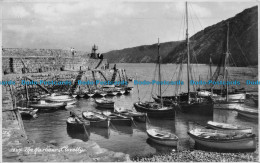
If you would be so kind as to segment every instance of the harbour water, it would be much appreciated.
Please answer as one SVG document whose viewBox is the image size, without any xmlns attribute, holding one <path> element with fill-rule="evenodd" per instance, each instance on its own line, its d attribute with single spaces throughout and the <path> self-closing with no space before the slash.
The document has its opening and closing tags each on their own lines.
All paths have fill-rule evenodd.
<svg viewBox="0 0 260 163">
<path fill-rule="evenodd" d="M 176 150 L 174 149 L 157 145 L 149 141 L 146 132 L 146 127 L 144 123 L 135 122 L 132 127 L 120 126 L 111 125 L 109 129 L 105 129 L 91 128 L 89 137 L 82 133 L 72 133 L 67 130 L 66 121 L 71 110 L 81 115 L 82 111 L 92 110 L 96 109 L 94 101 L 91 97 L 90 99 L 81 98 L 75 106 L 75 107 L 48 113 L 38 113 L 38 118 L 33 120 L 24 120 L 25 129 L 29 138 L 34 140 L 37 142 L 51 142 L 61 146 L 64 142 L 68 142 L 74 139 L 80 139 L 84 141 L 90 139 L 98 143 L 102 147 L 114 151 L 130 154 L 130 156 L 151 154 Z M 190 115 L 181 113 L 177 113 L 176 116 L 171 119 L 166 120 L 156 119 L 149 119 L 152 127 L 171 132 L 176 134 L 179 138 L 178 150 L 194 148 L 194 141 L 187 136 L 187 131 L 192 128 L 199 125 L 205 125 L 207 121 L 212 120 L 219 122 L 223 122 L 240 125 L 253 127 L 253 131 L 258 137 L 258 122 L 245 119 L 238 116 L 236 111 L 226 110 L 220 110 L 214 109 L 214 115 L 210 116 Z M 152 101 L 151 95 L 152 85 L 142 85 L 138 86 L 139 90 L 130 81 L 130 86 L 134 87 L 130 94 L 126 95 L 111 97 L 115 102 L 116 106 L 122 107 L 130 109 L 133 108 L 133 103 L 138 100 L 139 96 L 142 101 Z M 155 64 L 117 64 L 117 68 L 124 68 L 129 76 L 133 76 L 135 79 L 142 80 L 152 81 L 153 79 L 157 80 L 155 72 Z M 246 80 L 257 80 L 257 68 L 239 68 L 230 68 L 230 80 L 236 80 L 241 82 L 238 88 L 244 87 L 250 91 L 257 91 L 257 85 L 245 85 Z M 177 80 L 178 73 L 176 70 L 177 65 L 169 64 L 165 65 L 162 65 L 163 80 L 173 81 Z M 199 81 L 199 74 L 200 76 L 200 80 L 204 80 L 208 79 L 209 69 L 207 65 L 193 65 L 194 69 L 197 68 L 194 75 Z M 168 86 L 164 85 L 162 90 L 166 90 L 163 95 L 174 95 L 175 86 Z M 186 78 L 185 67 L 183 73 L 184 88 L 181 91 L 186 92 Z M 250 104 L 250 100 L 246 102 Z M 157 90 L 154 85 L 154 90 Z M 213 71 L 214 73 L 215 68 L 214 66 Z"/>
</svg>

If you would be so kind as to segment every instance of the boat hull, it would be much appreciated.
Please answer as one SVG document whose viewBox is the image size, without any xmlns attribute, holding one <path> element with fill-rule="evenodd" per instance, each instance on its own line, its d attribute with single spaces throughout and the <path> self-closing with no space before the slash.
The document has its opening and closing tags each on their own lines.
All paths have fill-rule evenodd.
<svg viewBox="0 0 260 163">
<path fill-rule="evenodd" d="M 244 138 L 236 140 L 230 140 L 232 139 L 226 140 L 209 140 L 201 138 L 198 137 L 193 135 L 193 134 L 188 133 L 193 140 L 198 144 L 196 145 L 201 145 L 201 146 L 213 149 L 220 150 L 240 151 L 252 151 L 256 150 L 256 142 L 255 137 Z"/>
<path fill-rule="evenodd" d="M 250 119 L 254 120 L 258 120 L 258 113 L 253 113 L 240 110 L 237 110 L 238 114 L 238 116 L 240 116 Z"/>
<path fill-rule="evenodd" d="M 136 111 L 144 113 L 148 113 L 146 114 L 150 117 L 157 118 L 174 118 L 175 116 L 175 110 L 173 108 L 168 110 L 151 110 L 143 106 L 141 106 L 137 101 L 135 104 L 134 102 L 134 106 L 136 110 Z"/>
<path fill-rule="evenodd" d="M 103 103 L 97 102 L 95 99 L 95 102 L 98 108 L 110 109 L 114 109 L 114 102 L 112 103 Z"/>
<path fill-rule="evenodd" d="M 147 134 L 151 141 L 152 141 L 158 144 L 166 146 L 177 146 L 178 144 L 178 139 L 164 138 L 159 138 L 152 135 L 149 131 L 150 130 L 147 130 Z"/>
<path fill-rule="evenodd" d="M 108 128 L 109 128 L 110 124 L 110 120 L 106 119 L 108 120 L 94 121 L 90 121 L 90 126 L 93 127 Z"/>
<path fill-rule="evenodd" d="M 60 103 L 54 104 L 50 103 L 48 104 L 31 104 L 30 107 L 31 107 L 39 109 L 47 109 L 45 110 L 51 109 L 55 110 L 56 109 L 64 109 L 66 105 L 65 103 Z"/>
</svg>

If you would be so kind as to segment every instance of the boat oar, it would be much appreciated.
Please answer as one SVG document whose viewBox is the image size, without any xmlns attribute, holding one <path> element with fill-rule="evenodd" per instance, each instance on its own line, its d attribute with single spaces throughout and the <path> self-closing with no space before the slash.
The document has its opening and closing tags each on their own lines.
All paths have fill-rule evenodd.
<svg viewBox="0 0 260 163">
<path fill-rule="evenodd" d="M 72 111 L 70 111 L 70 115 L 76 117 L 78 119 L 80 123 L 82 123 L 84 130 L 88 137 L 89 137 L 89 135 L 85 126 L 85 124 L 80 118 L 77 114 Z"/>
</svg>

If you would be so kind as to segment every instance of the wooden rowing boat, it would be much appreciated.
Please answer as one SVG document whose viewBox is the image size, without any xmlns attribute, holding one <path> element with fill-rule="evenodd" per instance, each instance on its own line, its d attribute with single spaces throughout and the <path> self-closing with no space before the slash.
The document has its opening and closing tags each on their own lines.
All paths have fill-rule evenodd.
<svg viewBox="0 0 260 163">
<path fill-rule="evenodd" d="M 147 117 L 146 113 L 143 113 L 132 110 L 129 110 L 121 108 L 115 107 L 114 112 L 122 115 L 128 117 L 132 117 L 135 121 L 140 122 L 146 122 L 146 117 Z"/>
<path fill-rule="evenodd" d="M 79 116 L 75 116 L 75 114 L 73 114 L 67 119 L 66 124 L 67 122 L 67 127 L 71 130 L 82 131 L 86 131 L 90 126 L 90 121 L 86 120 L 83 119 L 78 117 Z"/>
<path fill-rule="evenodd" d="M 108 118 L 109 118 L 112 124 L 121 125 L 131 126 L 132 124 L 132 118 L 127 117 L 119 114 L 118 113 L 114 113 L 107 111 L 105 112 L 100 113 L 98 114 L 102 114 L 104 115 Z M 99 112 L 95 112 L 97 113 Z"/>
<path fill-rule="evenodd" d="M 161 145 L 170 146 L 177 146 L 178 142 L 178 137 L 175 135 L 171 133 L 157 130 L 158 129 L 149 129 L 145 132 L 147 132 L 147 134 L 152 141 Z"/>
<path fill-rule="evenodd" d="M 82 112 L 82 117 L 85 119 L 90 121 L 90 125 L 95 127 L 108 128 L 109 128 L 110 124 L 110 119 L 105 116 L 101 114 L 98 114 L 94 112 L 90 111 L 85 111 L 87 112 Z"/>
<path fill-rule="evenodd" d="M 103 108 L 110 109 L 114 109 L 114 101 L 105 99 L 95 99 L 95 103 L 96 103 L 98 107 Z"/>
<path fill-rule="evenodd" d="M 30 104 L 30 108 L 31 107 L 39 109 L 64 109 L 66 105 L 64 102 L 48 103 L 46 101 L 40 100 L 39 103 L 35 104 Z"/>
<path fill-rule="evenodd" d="M 211 149 L 226 150 L 238 151 L 251 150 L 256 150 L 256 142 L 255 135 L 251 133 L 245 133 L 229 131 L 223 131 L 207 129 L 200 129 L 196 128 L 197 129 L 189 130 L 188 134 L 197 144 Z"/>
<path fill-rule="evenodd" d="M 211 129 L 222 130 L 226 130 L 238 132 L 247 133 L 252 133 L 252 128 L 250 127 L 244 127 L 231 124 L 216 122 L 212 121 L 208 121 L 207 123 L 208 127 L 213 128 Z"/>
</svg>

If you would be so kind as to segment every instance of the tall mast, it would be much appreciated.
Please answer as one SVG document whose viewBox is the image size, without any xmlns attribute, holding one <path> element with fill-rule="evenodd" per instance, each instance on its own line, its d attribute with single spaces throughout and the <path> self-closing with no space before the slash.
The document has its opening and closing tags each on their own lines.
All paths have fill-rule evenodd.
<svg viewBox="0 0 260 163">
<path fill-rule="evenodd" d="M 229 21 L 227 24 L 227 45 L 225 46 L 227 46 L 226 50 L 225 63 L 225 73 L 226 87 L 226 101 L 228 101 L 228 87 L 227 83 L 228 79 L 228 61 L 230 52 L 229 51 Z"/>
<path fill-rule="evenodd" d="M 210 79 L 212 79 L 212 62 L 211 53 L 210 55 L 210 64 L 209 62 L 210 68 Z M 213 94 L 213 86 L 212 85 L 210 86 L 211 90 L 211 97 Z"/>
<path fill-rule="evenodd" d="M 187 76 L 188 90 L 188 104 L 190 100 L 190 88 L 189 73 L 190 62 L 189 47 L 189 41 L 188 26 L 188 12 L 187 1 L 186 3 L 186 23 L 187 27 L 186 32 L 187 48 Z"/>
<path fill-rule="evenodd" d="M 160 48 L 159 37 L 158 39 L 158 57 L 159 71 L 159 84 L 160 82 L 159 87 L 159 92 L 161 103 L 162 107 L 163 105 L 162 95 L 161 86 L 161 76 L 160 63 Z"/>
</svg>

